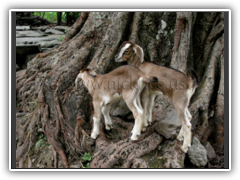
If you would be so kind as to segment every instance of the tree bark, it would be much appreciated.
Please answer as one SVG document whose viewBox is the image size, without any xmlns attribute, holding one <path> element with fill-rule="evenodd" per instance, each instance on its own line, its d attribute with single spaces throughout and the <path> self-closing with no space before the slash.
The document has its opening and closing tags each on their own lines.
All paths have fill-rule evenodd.
<svg viewBox="0 0 240 180">
<path fill-rule="evenodd" d="M 57 12 L 57 25 L 61 25 L 62 23 L 62 12 Z"/>
<path fill-rule="evenodd" d="M 181 143 L 174 140 L 167 140 L 155 131 L 155 126 L 167 116 L 174 108 L 166 97 L 158 97 L 155 102 L 153 110 L 153 124 L 139 138 L 138 142 L 130 142 L 131 130 L 134 123 L 130 113 L 118 114 L 118 117 L 111 116 L 113 120 L 113 129 L 109 132 L 104 130 L 104 125 L 100 124 L 100 134 L 96 140 L 92 140 L 89 136 L 92 128 L 92 115 L 94 110 L 92 106 L 92 99 L 86 88 L 82 86 L 76 89 L 74 82 L 80 70 L 87 67 L 93 69 L 99 74 L 104 74 L 122 65 L 114 62 L 114 56 L 123 41 L 131 40 L 140 45 L 144 51 L 145 59 L 160 65 L 169 66 L 186 73 L 187 68 L 194 68 L 199 76 L 200 84 L 191 101 L 190 110 L 193 117 L 192 122 L 193 135 L 203 142 L 209 141 L 217 147 L 223 147 L 224 107 L 224 39 L 223 35 L 224 31 L 223 21 L 221 13 L 189 12 L 83 12 L 69 31 L 59 47 L 51 51 L 40 53 L 28 63 L 27 69 L 17 72 L 16 83 L 17 105 L 17 113 L 24 112 L 25 116 L 16 119 L 17 129 L 17 167 L 22 168 L 33 167 L 42 167 L 53 168 L 62 167 L 67 168 L 77 165 L 81 168 L 88 164 L 82 158 L 87 151 L 93 156 L 89 168 L 153 168 L 152 163 L 146 160 L 145 156 L 150 156 L 156 160 L 158 164 L 153 167 L 174 167 L 179 168 L 186 167 L 184 163 L 185 155 L 180 150 Z M 152 153 L 161 154 L 159 148 L 161 143 L 167 152 L 171 152 L 175 156 L 169 159 L 166 153 L 159 158 Z M 35 146 L 45 140 L 38 139 L 42 133 L 48 142 L 41 146 L 43 150 L 38 154 Z M 41 158 L 48 148 L 51 152 L 49 158 Z M 164 165 L 159 163 L 168 158 Z M 51 159 L 52 163 L 45 163 Z M 207 25 L 201 23 L 207 21 Z M 214 115 L 210 115 L 213 110 Z M 53 164 L 51 166 L 44 164 Z M 223 156 L 222 152 L 218 153 Z"/>
</svg>

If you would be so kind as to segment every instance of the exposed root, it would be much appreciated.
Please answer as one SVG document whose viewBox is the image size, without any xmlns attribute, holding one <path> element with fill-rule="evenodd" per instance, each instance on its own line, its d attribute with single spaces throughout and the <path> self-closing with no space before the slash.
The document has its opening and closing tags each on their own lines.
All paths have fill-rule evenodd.
<svg viewBox="0 0 240 180">
<path fill-rule="evenodd" d="M 208 118 L 208 114 L 207 110 L 204 110 L 202 113 L 201 118 L 203 122 L 202 123 L 200 127 L 197 127 L 199 128 L 195 131 L 195 135 L 193 136 L 196 136 L 200 141 L 203 136 L 205 132 L 209 127 Z"/>
<path fill-rule="evenodd" d="M 80 129 L 82 122 L 83 124 L 83 119 L 82 118 L 78 118 L 76 124 L 74 132 L 75 137 L 74 135 L 74 140 L 77 146 L 78 145 L 80 144 L 77 142 L 81 142 L 80 141 L 79 135 L 80 137 L 79 132 L 79 127 Z"/>
<path fill-rule="evenodd" d="M 30 156 L 28 154 L 28 168 L 32 168 L 32 162 Z"/>
<path fill-rule="evenodd" d="M 222 52 L 221 57 L 221 64 L 220 62 L 221 68 L 221 77 L 218 91 L 216 105 L 215 110 L 214 125 L 216 128 L 215 137 L 215 141 L 217 145 L 219 145 L 222 150 L 223 150 L 224 140 L 224 56 Z"/>
<path fill-rule="evenodd" d="M 24 159 L 22 157 L 19 161 L 18 166 L 18 168 L 23 168 Z"/>
<path fill-rule="evenodd" d="M 44 113 L 41 120 L 42 120 L 42 124 L 44 125 L 44 129 L 47 137 L 49 141 L 53 147 L 57 152 L 60 156 L 62 160 L 63 166 L 66 168 L 68 168 L 68 165 L 67 158 L 63 149 L 57 141 L 57 140 L 54 139 L 54 135 L 49 127 L 47 121 L 48 123 L 48 118 L 49 114 L 48 109 L 48 105 L 45 105 L 44 109 Z"/>
<path fill-rule="evenodd" d="M 63 95 L 64 97 L 62 103 L 64 104 L 65 103 L 67 98 L 69 98 L 69 96 L 70 96 L 74 86 L 75 85 L 71 86 L 65 91 L 64 91 Z"/>
<path fill-rule="evenodd" d="M 30 77 L 24 82 L 23 86 L 29 82 L 35 79 L 38 74 L 38 72 L 40 71 L 36 70 L 35 74 Z"/>
<path fill-rule="evenodd" d="M 78 118 L 76 124 L 74 132 L 74 139 L 75 145 L 79 147 L 83 147 L 84 146 L 87 151 L 92 155 L 93 155 L 93 154 L 89 148 L 87 147 L 86 142 L 86 138 L 88 135 L 82 127 L 85 122 L 82 118 Z M 80 128 L 83 137 L 82 138 L 81 145 L 80 143 L 80 139 L 79 130 Z"/>
<path fill-rule="evenodd" d="M 79 32 L 86 21 L 88 17 L 88 14 L 90 13 L 86 12 L 81 12 L 81 15 L 80 16 L 76 21 L 72 27 L 68 32 L 62 42 L 62 45 L 71 39 Z"/>
<path fill-rule="evenodd" d="M 182 29 L 184 24 L 186 20 L 187 19 L 177 19 L 175 31 L 174 40 L 174 45 L 173 50 L 175 53 L 178 49 L 179 44 L 181 36 Z"/>
<path fill-rule="evenodd" d="M 54 159 L 54 168 L 58 168 L 58 164 L 57 153 L 53 146 L 51 146 L 52 148 Z"/>
<path fill-rule="evenodd" d="M 49 127 L 48 123 L 49 113 L 48 105 L 44 105 L 45 101 L 43 90 L 44 85 L 45 84 L 43 83 L 40 90 L 41 93 L 38 96 L 38 98 L 40 106 L 40 115 L 42 115 L 41 120 L 43 127 L 44 130 L 49 141 L 53 147 L 60 156 L 62 160 L 63 166 L 66 168 L 70 167 L 68 165 L 68 164 L 66 155 L 63 149 L 55 139 L 53 133 Z M 44 79 L 44 82 L 45 82 L 46 79 Z"/>
<path fill-rule="evenodd" d="M 93 159 L 90 165 L 90 168 L 111 168 L 115 166 L 116 165 L 120 165 L 121 167 L 121 161 L 123 160 L 124 162 L 123 167 L 126 168 L 130 167 L 133 162 L 134 159 L 139 157 L 151 151 L 157 147 L 161 142 L 162 141 L 162 137 L 158 134 L 154 133 L 149 136 L 141 141 L 137 142 L 133 142 L 128 138 L 120 141 L 114 144 L 112 144 L 108 145 L 104 136 L 105 135 L 100 134 L 95 145 L 99 148 L 97 153 L 95 154 Z M 105 146 L 102 145 L 105 144 Z"/>
<path fill-rule="evenodd" d="M 50 129 L 49 128 L 47 124 L 45 127 L 46 131 L 45 129 L 48 139 L 53 146 L 55 150 L 56 149 L 57 152 L 60 156 L 61 157 L 64 168 L 69 168 L 67 158 L 65 153 L 63 149 L 58 143 L 56 140 L 54 140 L 53 136 Z"/>
<path fill-rule="evenodd" d="M 140 22 L 143 12 L 136 12 L 135 11 L 132 25 L 132 29 L 131 34 L 129 40 L 135 42 L 139 41 L 138 40 L 137 37 L 138 39 L 138 32 L 140 24 Z"/>
<path fill-rule="evenodd" d="M 18 162 L 22 156 L 26 151 L 27 148 L 29 144 L 29 141 L 28 140 L 30 136 L 30 134 L 29 132 L 22 146 L 17 148 L 16 157 L 16 162 Z"/>
<path fill-rule="evenodd" d="M 57 51 L 57 49 L 53 49 L 53 50 L 42 53 L 40 53 L 35 57 L 36 59 L 41 58 L 46 58 L 48 56 L 55 54 Z"/>
<path fill-rule="evenodd" d="M 24 70 L 18 71 L 16 74 L 16 86 L 18 84 L 20 80 L 24 79 L 26 76 L 26 69 Z"/>
</svg>

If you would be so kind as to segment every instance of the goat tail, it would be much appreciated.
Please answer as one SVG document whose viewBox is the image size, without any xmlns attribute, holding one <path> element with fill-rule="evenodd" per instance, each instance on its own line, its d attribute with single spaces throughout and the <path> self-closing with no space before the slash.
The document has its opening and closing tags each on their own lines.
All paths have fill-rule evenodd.
<svg viewBox="0 0 240 180">
<path fill-rule="evenodd" d="M 158 82 L 158 78 L 153 76 L 146 76 L 143 80 L 144 83 L 157 83 Z"/>
<path fill-rule="evenodd" d="M 187 71 L 187 76 L 191 79 L 191 83 L 192 89 L 195 89 L 198 85 L 198 76 L 195 70 L 191 68 L 190 67 Z"/>
</svg>

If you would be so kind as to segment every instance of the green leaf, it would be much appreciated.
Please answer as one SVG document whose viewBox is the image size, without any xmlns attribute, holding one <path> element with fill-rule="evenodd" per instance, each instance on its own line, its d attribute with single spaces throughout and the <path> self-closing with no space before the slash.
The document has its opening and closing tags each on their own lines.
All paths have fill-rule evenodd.
<svg viewBox="0 0 240 180">
<path fill-rule="evenodd" d="M 39 137 L 39 139 L 42 139 L 44 136 L 44 134 L 40 134 Z"/>
<path fill-rule="evenodd" d="M 82 167 L 85 168 L 89 168 L 90 163 L 88 162 L 86 167 Z"/>
<path fill-rule="evenodd" d="M 87 153 L 85 152 L 84 156 L 81 158 L 86 161 L 91 161 L 92 159 L 92 157 L 90 153 Z"/>
<path fill-rule="evenodd" d="M 35 148 L 37 148 L 39 144 L 44 140 L 42 139 L 41 139 L 35 144 Z"/>
</svg>

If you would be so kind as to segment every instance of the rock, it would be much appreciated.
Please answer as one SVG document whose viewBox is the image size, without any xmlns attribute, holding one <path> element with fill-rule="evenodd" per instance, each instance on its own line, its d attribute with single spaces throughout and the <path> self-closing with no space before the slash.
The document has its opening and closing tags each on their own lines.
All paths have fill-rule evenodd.
<svg viewBox="0 0 240 180">
<path fill-rule="evenodd" d="M 51 35 L 47 37 L 41 37 L 33 38 L 29 37 L 28 39 L 28 37 L 18 38 L 16 40 L 16 44 L 40 44 L 42 42 L 57 40 L 60 40 L 63 35 Z"/>
<path fill-rule="evenodd" d="M 62 42 L 59 40 L 54 40 L 50 41 L 44 41 L 37 44 L 41 45 L 42 48 L 51 48 L 57 46 L 59 46 Z"/>
<path fill-rule="evenodd" d="M 16 31 L 16 38 L 25 37 L 42 37 L 42 33 L 41 35 L 40 33 L 36 31 L 32 31 L 28 30 L 30 31 Z"/>
<path fill-rule="evenodd" d="M 210 142 L 207 141 L 203 144 L 204 146 L 207 151 L 207 156 L 209 160 L 210 160 L 216 157 L 216 154 L 214 149 L 211 145 Z"/>
<path fill-rule="evenodd" d="M 30 26 L 16 26 L 16 31 L 23 31 L 30 30 Z"/>
<path fill-rule="evenodd" d="M 196 137 L 193 137 L 192 145 L 191 146 L 188 151 L 188 153 L 187 153 L 190 160 L 193 165 L 200 167 L 202 167 L 206 165 L 208 161 L 207 156 L 207 151 L 204 147 Z"/>
<path fill-rule="evenodd" d="M 175 110 L 172 110 L 172 111 L 168 113 L 166 118 L 163 121 L 159 122 L 157 126 L 155 126 L 155 130 L 160 134 L 164 136 L 167 139 L 172 139 L 176 138 L 180 130 L 181 126 L 181 124 L 178 118 L 177 113 Z"/>
<path fill-rule="evenodd" d="M 54 29 L 47 29 L 45 32 L 45 34 L 54 34 L 59 35 L 63 35 L 66 34 L 62 32 Z"/>
<path fill-rule="evenodd" d="M 42 26 L 38 27 L 33 27 L 32 30 L 39 30 L 43 32 L 44 32 L 48 29 L 50 29 L 50 27 L 48 26 Z"/>
<path fill-rule="evenodd" d="M 129 114 L 130 112 L 131 114 L 131 112 L 127 106 L 125 102 L 126 101 L 121 100 L 119 101 L 118 101 L 114 103 L 113 104 L 111 110 L 112 111 L 110 111 L 113 116 L 125 116 Z"/>
<path fill-rule="evenodd" d="M 23 24 L 27 22 L 29 22 L 31 26 L 17 26 L 16 29 L 16 55 L 17 53 L 16 60 L 17 65 L 16 67 L 16 71 L 23 69 L 27 67 L 27 63 L 37 55 L 38 53 L 52 50 L 53 48 L 57 48 L 62 43 L 62 39 L 65 37 L 65 33 L 72 27 L 59 26 L 53 27 L 55 28 L 50 28 L 50 26 L 44 25 L 46 26 L 34 27 L 30 28 L 33 24 L 32 20 L 42 20 L 39 17 L 30 15 L 31 16 L 25 16 L 25 15 L 20 13 L 18 17 L 18 19 L 19 24 Z M 23 15 L 25 17 L 19 17 Z M 22 22 L 24 19 L 24 23 Z M 19 18 L 21 19 L 20 21 Z"/>
<path fill-rule="evenodd" d="M 71 29 L 71 27 L 65 26 L 55 26 L 53 29 L 66 33 Z"/>
</svg>

